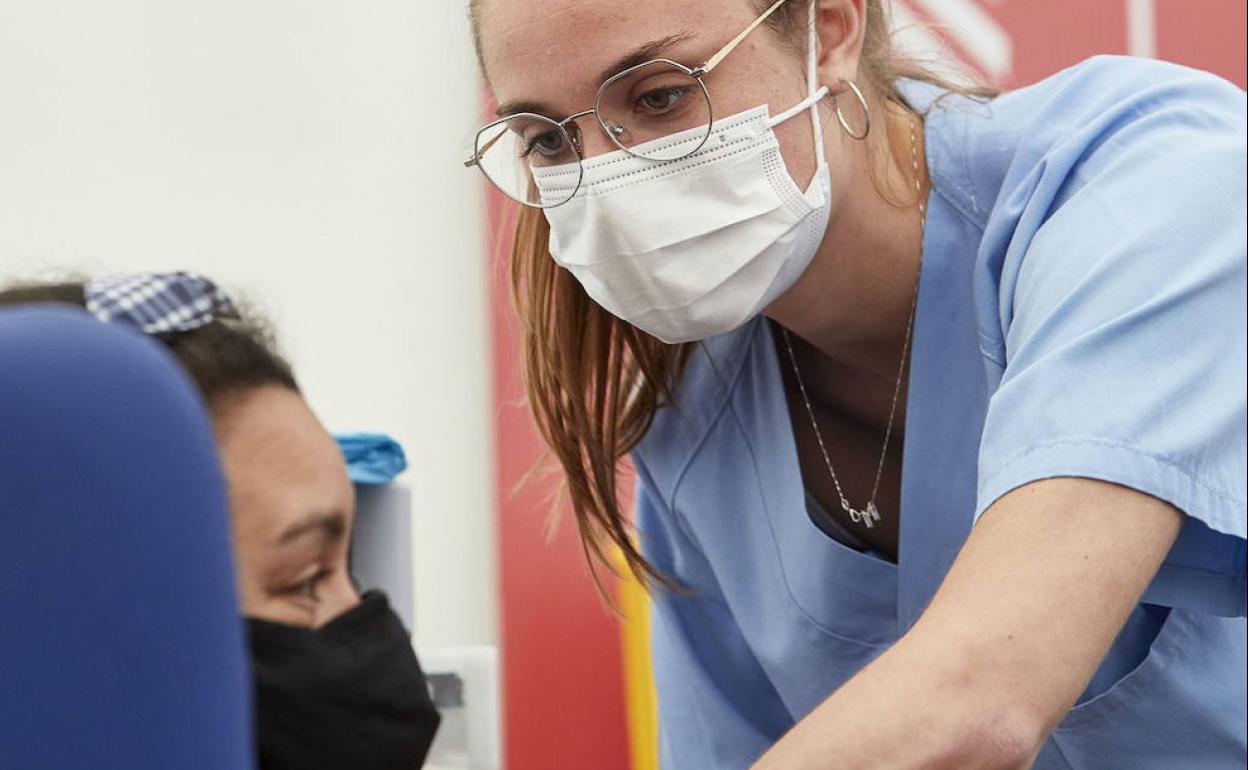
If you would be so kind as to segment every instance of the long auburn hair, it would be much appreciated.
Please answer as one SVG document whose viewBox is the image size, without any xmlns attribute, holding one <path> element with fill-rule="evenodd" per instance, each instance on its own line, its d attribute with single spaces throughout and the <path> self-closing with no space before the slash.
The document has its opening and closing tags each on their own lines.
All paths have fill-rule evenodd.
<svg viewBox="0 0 1248 770">
<path fill-rule="evenodd" d="M 518 216 L 511 250 L 510 277 L 513 301 L 520 320 L 526 394 L 539 432 L 562 469 L 567 494 L 592 571 L 597 564 L 612 568 L 608 553 L 613 545 L 621 551 L 629 571 L 646 586 L 652 579 L 673 587 L 679 587 L 644 558 L 634 537 L 631 519 L 620 506 L 620 489 L 624 460 L 645 436 L 659 410 L 672 402 L 675 387 L 696 343 L 669 345 L 610 314 L 591 299 L 570 272 L 555 263 L 549 253 L 549 227 L 541 209 L 523 207 Z M 915 58 L 903 56 L 894 47 L 886 0 L 865 0 L 865 31 L 860 63 L 861 86 L 869 103 L 905 105 L 895 83 L 902 78 L 928 82 L 948 91 L 983 97 L 993 96 L 992 90 L 955 85 Z M 817 0 L 790 0 L 774 12 L 766 24 L 801 54 L 806 53 L 809 4 Z M 477 33 L 484 0 L 470 0 L 470 11 L 479 61 L 482 48 Z M 872 147 L 872 157 L 889 159 L 890 147 Z M 762 13 L 773 0 L 747 0 Z M 883 132 L 874 132 L 866 141 L 878 141 Z"/>
</svg>

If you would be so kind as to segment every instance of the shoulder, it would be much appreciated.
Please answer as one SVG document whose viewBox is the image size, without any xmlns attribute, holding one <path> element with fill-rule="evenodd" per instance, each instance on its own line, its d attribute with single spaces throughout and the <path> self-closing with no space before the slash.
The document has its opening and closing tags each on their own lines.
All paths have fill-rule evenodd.
<svg viewBox="0 0 1248 770">
<path fill-rule="evenodd" d="M 1003 94 L 993 101 L 995 115 L 1016 129 L 1023 144 L 1052 139 L 1088 124 L 1102 122 L 1107 115 L 1141 114 L 1168 108 L 1200 109 L 1223 114 L 1243 125 L 1244 92 L 1234 85 L 1210 73 L 1158 60 L 1117 56 L 1097 56 L 1061 71 L 1032 85 Z"/>
<path fill-rule="evenodd" d="M 1242 174 L 1243 164 L 1231 165 L 1243 155 L 1246 118 L 1245 94 L 1239 87 L 1208 73 L 1156 60 L 1099 55 L 1035 83 L 984 102 L 953 95 L 935 98 L 927 105 L 929 150 L 935 184 L 983 228 L 994 215 L 1011 214 L 1010 204 L 1057 205 L 1064 201 L 1066 179 L 1093 171 L 1128 153 L 1149 161 L 1145 169 L 1173 166 L 1178 159 L 1224 160 L 1214 173 Z M 1036 193 L 1050 197 L 1033 199 Z"/>
<path fill-rule="evenodd" d="M 1032 116 L 1034 129 L 1018 132 L 1017 146 L 1004 171 L 980 252 L 981 260 L 1002 265 L 1003 277 L 1060 272 L 1066 284 L 1097 268 L 1107 276 L 1157 270 L 1173 279 L 1184 273 L 1211 267 L 1242 266 L 1245 199 L 1246 105 L 1243 91 L 1212 75 L 1160 61 L 1100 56 L 1022 92 L 1002 97 L 1000 108 L 1014 126 L 1021 126 Z M 1143 289 L 1147 282 L 1115 280 Z M 984 148 L 971 141 L 971 151 Z"/>
<path fill-rule="evenodd" d="M 1207 73 L 1159 61 L 1118 57 L 1098 57 L 1060 73 L 1032 87 L 1002 96 L 996 105 L 1003 119 L 1003 127 L 1018 139 L 1010 169 L 1013 181 L 1022 181 L 1040 164 L 1062 173 L 1086 170 L 1122 153 L 1133 153 L 1153 162 L 1217 151 L 1243 153 L 1245 120 L 1245 93 L 1230 83 Z M 988 143 L 1002 141 L 990 128 L 983 139 Z"/>
</svg>

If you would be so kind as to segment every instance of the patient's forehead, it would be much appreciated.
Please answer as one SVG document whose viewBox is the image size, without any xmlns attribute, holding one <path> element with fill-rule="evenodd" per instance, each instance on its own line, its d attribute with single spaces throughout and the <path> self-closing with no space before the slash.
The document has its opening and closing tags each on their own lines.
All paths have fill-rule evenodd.
<svg viewBox="0 0 1248 770">
<path fill-rule="evenodd" d="M 214 423 L 230 493 L 230 502 L 237 530 L 271 539 L 286 525 L 309 514 L 339 511 L 349 515 L 353 509 L 354 496 L 338 446 L 299 394 L 281 386 L 263 386 L 230 396 L 229 402 L 214 407 Z"/>
</svg>

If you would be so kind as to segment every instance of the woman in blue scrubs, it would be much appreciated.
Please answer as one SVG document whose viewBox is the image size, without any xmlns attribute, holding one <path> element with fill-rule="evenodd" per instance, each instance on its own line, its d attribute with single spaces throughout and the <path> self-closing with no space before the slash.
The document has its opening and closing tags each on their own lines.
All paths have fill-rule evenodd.
<svg viewBox="0 0 1248 770">
<path fill-rule="evenodd" d="M 1245 93 L 1208 74 L 1158 62 L 1100 57 L 1006 95 L 957 90 L 891 50 L 886 15 L 877 0 L 476 0 L 472 10 L 482 68 L 499 103 L 499 119 L 481 129 L 467 163 L 522 204 L 512 271 L 525 334 L 529 394 L 539 426 L 565 471 L 578 522 L 590 553 L 618 544 L 638 574 L 656 577 L 653 641 L 664 768 L 1231 768 L 1245 765 Z M 625 454 L 636 468 L 638 551 L 617 497 Z"/>
</svg>

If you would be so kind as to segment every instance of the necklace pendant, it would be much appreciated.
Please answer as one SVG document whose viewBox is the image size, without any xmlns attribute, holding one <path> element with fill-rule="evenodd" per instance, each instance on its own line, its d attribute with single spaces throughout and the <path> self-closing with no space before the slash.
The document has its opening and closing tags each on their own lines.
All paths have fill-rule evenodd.
<svg viewBox="0 0 1248 770">
<path fill-rule="evenodd" d="M 874 502 L 875 501 L 869 501 L 863 514 L 863 518 L 869 528 L 872 527 L 881 520 L 880 514 Z"/>
<path fill-rule="evenodd" d="M 880 520 L 880 515 L 876 507 L 873 502 L 869 502 L 865 508 L 861 510 L 854 508 L 844 501 L 842 501 L 842 507 L 852 523 L 863 526 L 869 529 L 874 527 Z"/>
<path fill-rule="evenodd" d="M 875 521 L 872 516 L 870 503 L 867 509 L 861 510 L 850 508 L 846 509 L 850 518 L 853 523 L 863 526 L 869 529 L 875 527 Z"/>
</svg>

